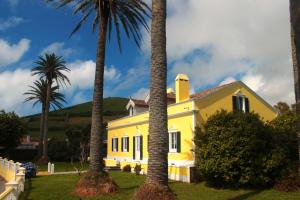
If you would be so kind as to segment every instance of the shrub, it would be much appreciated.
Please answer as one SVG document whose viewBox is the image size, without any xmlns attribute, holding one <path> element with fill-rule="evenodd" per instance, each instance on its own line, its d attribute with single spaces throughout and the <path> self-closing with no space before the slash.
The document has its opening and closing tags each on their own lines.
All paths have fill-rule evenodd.
<svg viewBox="0 0 300 200">
<path fill-rule="evenodd" d="M 124 166 L 122 170 L 124 172 L 131 172 L 131 166 L 128 164 Z"/>
<path fill-rule="evenodd" d="M 294 192 L 300 190 L 300 176 L 297 174 L 292 174 L 276 182 L 275 187 L 276 190 L 284 192 Z"/>
<path fill-rule="evenodd" d="M 289 155 L 282 146 L 280 142 L 280 135 L 272 133 L 276 129 L 261 121 L 257 114 L 251 113 L 232 112 L 220 111 L 208 119 L 203 129 L 197 128 L 195 137 L 196 151 L 196 166 L 201 176 L 211 184 L 215 185 L 230 186 L 266 186 L 274 183 L 276 179 L 281 177 L 287 173 L 287 164 L 289 159 Z"/>
<path fill-rule="evenodd" d="M 136 164 L 134 168 L 135 173 L 136 175 L 140 175 L 141 169 L 142 171 L 141 164 Z"/>
<path fill-rule="evenodd" d="M 65 161 L 69 160 L 69 152 L 66 141 L 55 139 L 57 138 L 53 138 L 49 141 L 48 146 L 48 152 L 49 158 L 53 161 Z"/>
<path fill-rule="evenodd" d="M 4 111 L 0 111 L 0 146 L 4 148 L 6 156 L 11 156 L 8 154 L 11 154 L 14 148 L 20 144 L 20 140 L 22 136 L 26 133 L 26 125 L 24 124 L 19 116 L 13 112 L 9 112 L 7 113 Z"/>
</svg>

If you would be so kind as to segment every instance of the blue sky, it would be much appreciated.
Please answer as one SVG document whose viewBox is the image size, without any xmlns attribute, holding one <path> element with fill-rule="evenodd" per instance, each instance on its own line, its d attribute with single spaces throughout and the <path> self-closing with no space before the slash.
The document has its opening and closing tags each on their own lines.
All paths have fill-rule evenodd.
<svg viewBox="0 0 300 200">
<path fill-rule="evenodd" d="M 168 85 L 172 88 L 177 73 L 185 73 L 190 76 L 191 92 L 197 92 L 203 89 L 236 80 L 241 80 L 269 102 L 273 104 L 280 100 L 292 103 L 294 99 L 292 85 L 292 77 L 290 51 L 288 9 L 288 2 L 280 0 L 243 1 L 235 0 L 229 0 L 223 3 L 216 0 L 169 0 L 168 5 L 167 33 L 168 67 Z M 32 108 L 31 104 L 23 104 L 24 96 L 22 95 L 35 78 L 30 76 L 30 70 L 38 56 L 46 52 L 55 52 L 64 57 L 72 71 L 70 75 L 72 86 L 63 89 L 68 101 L 67 106 L 91 100 L 92 95 L 93 75 L 97 37 L 91 30 L 91 24 L 88 23 L 70 39 L 69 35 L 79 18 L 72 15 L 72 9 L 67 7 L 58 10 L 40 0 L 1 0 L 0 5 L 0 108 L 9 111 L 16 111 L 20 116 L 39 112 L 40 107 Z M 105 80 L 105 96 L 114 96 L 142 98 L 148 93 L 150 45 L 149 34 L 143 33 L 144 42 L 140 51 L 135 44 L 122 36 L 123 42 L 123 53 L 120 54 L 114 36 L 108 44 L 106 60 Z"/>
</svg>

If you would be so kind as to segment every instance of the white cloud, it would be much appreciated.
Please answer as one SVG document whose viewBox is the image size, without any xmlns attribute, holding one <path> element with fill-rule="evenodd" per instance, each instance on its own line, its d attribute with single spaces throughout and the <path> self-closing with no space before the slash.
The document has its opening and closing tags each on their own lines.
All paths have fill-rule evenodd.
<svg viewBox="0 0 300 200">
<path fill-rule="evenodd" d="M 132 96 L 132 98 L 137 99 L 139 99 L 144 100 L 148 94 L 149 93 L 149 89 L 147 88 L 140 88 L 139 90 L 135 92 Z"/>
<path fill-rule="evenodd" d="M 32 85 L 33 81 L 37 79 L 37 77 L 32 77 L 30 69 L 17 69 L 14 71 L 8 71 L 0 72 L 0 110 L 3 109 L 7 111 L 15 111 L 20 114 L 29 114 L 35 112 L 39 112 L 39 107 L 37 107 L 32 110 L 32 103 L 23 103 L 25 98 L 26 97 L 22 94 L 27 91 L 29 85 Z M 67 65 L 71 70 L 71 72 L 67 74 L 70 80 L 72 85 L 67 87 L 61 91 L 66 94 L 67 99 L 71 99 L 68 103 L 72 104 L 81 103 L 86 101 L 91 98 L 86 99 L 85 95 L 86 90 L 92 89 L 94 84 L 95 68 L 95 63 L 91 59 L 86 61 L 76 61 Z M 121 76 L 114 66 L 110 67 L 105 67 L 105 81 L 109 83 L 111 82 L 115 82 L 116 78 L 120 78 Z"/>
<path fill-rule="evenodd" d="M 24 38 L 20 40 L 17 44 L 11 44 L 8 42 L 0 38 L 0 67 L 6 66 L 13 63 L 18 62 L 23 55 L 27 52 L 30 46 L 30 40 Z"/>
<path fill-rule="evenodd" d="M 65 43 L 61 42 L 55 42 L 51 44 L 42 50 L 41 53 L 42 54 L 48 53 L 49 54 L 54 53 L 60 56 L 62 56 L 66 58 L 67 58 L 72 54 L 76 51 L 75 50 L 71 48 L 67 48 L 65 47 Z"/>
<path fill-rule="evenodd" d="M 233 77 L 227 77 L 227 78 L 223 80 L 223 81 L 219 83 L 219 85 L 223 85 L 231 83 L 236 81 L 237 80 Z"/>
<path fill-rule="evenodd" d="M 290 48 L 289 2 L 280 0 L 246 0 L 242 1 L 238 0 L 229 0 L 225 1 L 213 0 L 173 0 L 168 2 L 169 11 L 167 21 L 167 42 L 168 58 L 172 65 L 170 69 L 170 76 L 175 77 L 177 73 L 187 73 L 190 77 L 191 83 L 193 87 L 197 88 L 208 85 L 216 84 L 229 77 L 239 77 L 248 84 L 259 94 L 272 104 L 280 100 L 288 101 L 290 103 L 294 102 L 293 92 L 293 81 Z M 149 49 L 149 42 L 144 48 Z M 145 39 L 149 41 L 148 35 Z"/>
<path fill-rule="evenodd" d="M 69 97 L 73 97 L 73 103 L 80 103 L 86 101 L 86 98 L 83 97 L 83 93 L 80 93 L 85 90 L 92 89 L 94 85 L 95 71 L 95 62 L 91 60 L 84 61 L 80 60 L 73 62 L 66 65 L 71 69 L 70 73 L 66 73 L 69 78 L 72 85 L 64 89 L 64 91 Z M 110 85 L 110 84 L 118 82 L 121 76 L 121 73 L 113 66 L 109 67 L 105 67 L 104 77 L 105 83 L 105 85 Z"/>
<path fill-rule="evenodd" d="M 27 110 L 31 109 L 31 113 L 32 111 L 32 104 L 28 104 L 28 105 L 23 103 L 25 98 L 26 97 L 22 94 L 28 90 L 28 86 L 31 85 L 35 78 L 31 76 L 31 74 L 30 70 L 26 69 L 18 69 L 14 71 L 5 71 L 1 73 L 0 74 L 0 106 L 0 110 L 3 109 L 7 111 L 15 111 L 20 114 L 21 114 Z"/>
<path fill-rule="evenodd" d="M 18 25 L 24 21 L 24 19 L 20 17 L 13 16 L 11 17 L 7 18 L 9 19 L 4 19 L 0 18 L 0 31 L 3 31 L 10 28 L 14 27 Z"/>
</svg>

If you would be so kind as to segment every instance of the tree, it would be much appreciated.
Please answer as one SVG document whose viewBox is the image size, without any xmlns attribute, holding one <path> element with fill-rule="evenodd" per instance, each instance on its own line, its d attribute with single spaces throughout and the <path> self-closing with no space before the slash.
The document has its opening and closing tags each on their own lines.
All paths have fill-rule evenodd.
<svg viewBox="0 0 300 200">
<path fill-rule="evenodd" d="M 41 104 L 42 110 L 41 114 L 40 127 L 40 139 L 39 144 L 38 159 L 42 154 L 43 147 L 42 145 L 43 141 L 44 121 L 45 109 L 47 90 L 47 83 L 44 79 L 40 79 L 35 81 L 28 91 L 23 94 L 27 96 L 24 102 L 33 101 L 33 107 L 38 104 Z M 65 98 L 63 94 L 58 92 L 59 88 L 58 86 L 52 86 L 50 90 L 50 106 L 54 109 L 61 109 L 63 105 L 63 103 L 66 103 Z"/>
<path fill-rule="evenodd" d="M 146 3 L 141 0 L 58 0 L 58 7 L 62 7 L 68 5 L 74 5 L 74 14 L 81 14 L 81 19 L 70 35 L 72 35 L 80 29 L 90 16 L 94 16 L 92 25 L 93 31 L 98 30 L 98 35 L 96 59 L 96 65 L 93 98 L 91 132 L 90 143 L 90 159 L 89 174 L 101 173 L 102 175 L 106 174 L 104 171 L 104 147 L 101 135 L 104 129 L 103 124 L 103 99 L 104 71 L 106 47 L 107 39 L 110 39 L 112 30 L 114 28 L 120 51 L 122 50 L 121 45 L 121 32 L 120 28 L 123 27 L 125 33 L 128 38 L 133 38 L 138 47 L 141 39 L 140 25 L 148 31 L 148 28 L 145 16 L 149 16 L 149 12 L 150 10 Z M 82 186 L 88 187 L 82 178 Z M 48 0 L 51 2 L 56 2 L 53 0 Z M 88 179 L 87 175 L 85 178 Z"/>
<path fill-rule="evenodd" d="M 148 166 L 146 183 L 139 189 L 135 195 L 134 199 L 171 199 L 175 198 L 168 186 L 168 128 L 167 105 L 167 96 L 166 92 L 167 78 L 167 64 L 166 41 L 166 18 L 167 0 L 152 0 L 152 13 L 151 36 L 151 71 L 150 92 L 149 115 L 149 146 L 148 151 L 149 155 L 148 162 Z"/>
<path fill-rule="evenodd" d="M 100 135 L 104 128 L 103 125 L 103 92 L 104 72 L 106 45 L 107 38 L 111 37 L 112 28 L 115 29 L 117 40 L 121 52 L 121 39 L 120 26 L 122 26 L 128 38 L 132 37 L 137 45 L 139 45 L 141 38 L 141 33 L 139 27 L 141 25 L 148 30 L 147 23 L 144 16 L 147 15 L 150 10 L 147 5 L 141 0 L 93 0 L 58 0 L 58 7 L 62 7 L 71 4 L 75 5 L 74 14 L 81 14 L 82 18 L 72 32 L 71 35 L 78 31 L 90 16 L 94 15 L 93 26 L 93 31 L 98 30 L 98 37 L 96 59 L 96 68 L 94 86 L 91 129 L 90 148 L 90 165 L 89 170 L 95 172 L 104 172 L 103 158 L 104 158 L 103 142 L 101 139 Z M 53 0 L 49 1 L 53 3 Z"/>
<path fill-rule="evenodd" d="M 298 148 L 298 154 L 299 158 L 298 167 L 298 172 L 300 175 L 300 79 L 300 27 L 300 1 L 298 0 L 290 0 L 290 12 L 291 34 L 291 38 L 292 58 L 293 64 L 294 84 L 295 96 L 296 104 L 297 126 Z"/>
<path fill-rule="evenodd" d="M 67 68 L 65 62 L 61 56 L 58 56 L 53 53 L 51 54 L 47 54 L 47 53 L 43 56 L 39 56 L 39 59 L 34 63 L 38 66 L 35 66 L 32 70 L 32 75 L 36 75 L 40 76 L 40 79 L 44 79 L 47 85 L 46 94 L 44 117 L 43 143 L 43 151 L 42 156 L 40 160 L 43 163 L 48 162 L 48 148 L 47 150 L 48 144 L 48 118 L 50 106 L 51 96 L 51 87 L 53 86 L 54 82 L 58 88 L 59 87 L 63 85 L 70 84 L 70 82 L 68 78 L 65 74 L 65 72 L 69 72 L 70 70 L 71 69 Z"/>
<path fill-rule="evenodd" d="M 20 144 L 20 140 L 22 136 L 26 133 L 26 129 L 24 125 L 18 115 L 17 115 L 13 112 L 6 113 L 5 111 L 0 111 L 0 146 L 4 147 L 8 157 L 10 152 L 10 151 L 18 145 Z"/>
<path fill-rule="evenodd" d="M 72 163 L 74 158 L 79 160 L 79 161 L 83 163 L 83 162 L 87 161 L 88 154 L 87 153 L 89 145 L 90 135 L 91 126 L 90 124 L 88 125 L 80 126 L 74 125 L 70 126 L 65 133 L 65 134 L 67 137 L 68 144 L 68 148 L 70 153 L 71 161 Z"/>
<path fill-rule="evenodd" d="M 279 115 L 283 115 L 284 114 L 292 111 L 291 107 L 286 103 L 284 102 L 279 102 L 275 105 L 274 106 L 277 111 L 278 111 Z"/>
<path fill-rule="evenodd" d="M 203 129 L 196 129 L 195 138 L 195 142 L 196 146 L 195 151 L 196 161 L 195 165 L 203 179 L 209 183 L 219 186 L 253 186 L 253 187 L 270 185 L 282 177 L 288 174 L 293 167 L 295 160 L 295 149 L 290 148 L 289 145 L 295 145 L 295 135 L 293 131 L 293 125 L 295 121 L 293 116 L 286 117 L 280 116 L 272 122 L 268 123 L 263 122 L 258 115 L 253 113 L 233 112 L 228 112 L 223 110 L 209 117 Z"/>
</svg>

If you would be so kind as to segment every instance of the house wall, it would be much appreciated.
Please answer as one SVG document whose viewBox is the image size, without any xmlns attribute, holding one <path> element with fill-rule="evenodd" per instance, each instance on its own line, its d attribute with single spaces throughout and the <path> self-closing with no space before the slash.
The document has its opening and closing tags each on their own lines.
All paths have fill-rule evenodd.
<svg viewBox="0 0 300 200">
<path fill-rule="evenodd" d="M 142 164 L 143 173 L 147 173 L 148 150 L 148 132 L 149 124 L 148 126 L 149 113 L 146 112 L 135 116 L 127 117 L 113 121 L 108 123 L 108 134 L 107 157 L 105 160 L 107 166 L 113 166 L 120 165 L 122 168 L 129 163 L 133 168 L 137 162 Z M 168 153 L 169 167 L 169 175 L 171 179 L 185 181 L 189 182 L 189 167 L 193 166 L 193 136 L 194 122 L 193 101 L 187 101 L 176 105 L 169 106 L 168 111 L 168 115 L 169 119 L 168 124 L 168 129 L 173 130 L 180 131 L 181 150 L 180 153 Z M 142 135 L 143 143 L 143 160 L 139 161 L 133 160 L 133 137 Z M 129 136 L 129 152 L 121 152 L 121 141 L 124 136 Z M 113 153 L 112 149 L 112 138 L 118 138 L 118 151 Z"/>
<path fill-rule="evenodd" d="M 201 124 L 206 121 L 208 117 L 214 114 L 218 111 L 222 109 L 229 111 L 233 110 L 232 100 L 232 96 L 236 94 L 239 91 L 245 95 L 249 100 L 249 106 L 250 112 L 254 112 L 259 114 L 262 120 L 266 121 L 270 121 L 276 117 L 277 115 L 276 111 L 268 104 L 250 89 L 241 82 L 236 82 L 224 88 L 212 95 L 196 101 L 196 107 L 199 111 L 197 118 L 197 121 Z"/>
<path fill-rule="evenodd" d="M 246 96 L 249 100 L 250 111 L 254 111 L 260 115 L 264 121 L 268 121 L 274 119 L 277 114 L 273 108 L 242 83 L 240 82 L 236 82 L 221 89 L 213 94 L 198 100 L 190 100 L 168 106 L 168 130 L 176 130 L 181 132 L 181 153 L 168 153 L 169 168 L 168 166 L 170 180 L 171 179 L 189 182 L 190 180 L 191 169 L 194 165 L 194 156 L 193 152 L 194 146 L 193 140 L 194 136 L 194 129 L 196 125 L 202 125 L 207 119 L 211 115 L 222 109 L 229 111 L 233 110 L 232 101 L 232 96 L 239 92 Z M 108 139 L 106 165 L 109 166 L 114 166 L 119 165 L 122 169 L 125 165 L 130 164 L 132 168 L 138 163 L 142 164 L 143 173 L 147 173 L 148 150 L 148 131 L 149 113 L 145 112 L 129 117 L 125 117 L 108 123 Z M 133 160 L 133 137 L 143 135 L 143 160 L 139 161 Z M 129 137 L 129 152 L 121 152 L 121 139 L 124 135 Z M 118 137 L 118 152 L 112 152 L 112 138 Z"/>
</svg>

